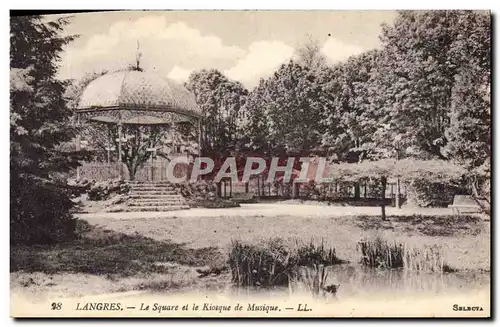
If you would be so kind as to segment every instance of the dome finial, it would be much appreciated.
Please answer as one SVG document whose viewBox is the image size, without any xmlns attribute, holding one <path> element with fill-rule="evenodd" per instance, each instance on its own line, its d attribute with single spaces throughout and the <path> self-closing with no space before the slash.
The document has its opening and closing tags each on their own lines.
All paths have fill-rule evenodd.
<svg viewBox="0 0 500 327">
<path fill-rule="evenodd" d="M 136 65 L 135 70 L 140 71 L 142 71 L 142 68 L 140 66 L 140 60 L 142 56 L 142 53 L 140 51 L 140 47 L 139 40 L 137 40 L 137 44 L 136 61 Z"/>
</svg>

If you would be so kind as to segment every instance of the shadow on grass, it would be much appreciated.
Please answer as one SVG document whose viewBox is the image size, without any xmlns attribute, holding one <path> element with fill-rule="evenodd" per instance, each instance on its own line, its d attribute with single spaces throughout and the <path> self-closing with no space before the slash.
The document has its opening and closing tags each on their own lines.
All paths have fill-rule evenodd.
<svg viewBox="0 0 500 327">
<path fill-rule="evenodd" d="M 57 273 L 65 272 L 80 273 L 87 273 L 97 275 L 105 275 L 110 274 L 122 276 L 131 276 L 137 273 L 163 273 L 169 271 L 169 265 L 164 263 L 175 263 L 192 266 L 202 266 L 211 264 L 215 261 L 219 261 L 222 255 L 218 249 L 214 247 L 198 249 L 191 249 L 182 244 L 158 241 L 138 234 L 129 235 L 112 231 L 89 225 L 84 222 L 79 222 L 79 230 L 80 238 L 74 241 L 53 245 L 11 245 L 10 258 L 10 271 Z"/>
<path fill-rule="evenodd" d="M 365 216 L 361 215 L 356 217 L 355 224 L 360 228 L 364 230 L 389 230 L 400 229 L 406 232 L 418 232 L 428 236 L 453 236 L 459 234 L 466 234 L 477 235 L 481 233 L 482 229 L 481 223 L 482 219 L 480 217 L 467 215 L 459 216 L 424 216 L 420 215 L 406 216 L 388 216 L 386 221 L 377 216 Z"/>
</svg>

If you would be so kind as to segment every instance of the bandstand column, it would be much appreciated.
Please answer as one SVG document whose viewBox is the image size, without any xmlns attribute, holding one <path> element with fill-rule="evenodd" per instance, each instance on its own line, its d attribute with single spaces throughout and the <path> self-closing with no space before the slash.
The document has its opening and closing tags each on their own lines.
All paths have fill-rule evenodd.
<svg viewBox="0 0 500 327">
<path fill-rule="evenodd" d="M 107 142 L 107 159 L 108 167 L 109 167 L 111 160 L 111 143 L 112 145 L 111 130 L 110 131 L 109 126 L 106 127 L 108 127 L 108 131 L 107 136 L 108 137 Z"/>
<path fill-rule="evenodd" d="M 171 135 L 172 145 L 172 153 L 176 153 L 175 142 L 175 123 L 176 122 L 172 121 L 170 135 Z"/>
<path fill-rule="evenodd" d="M 119 171 L 119 177 L 121 181 L 123 178 L 122 159 L 122 123 L 118 123 L 118 153 Z"/>
</svg>

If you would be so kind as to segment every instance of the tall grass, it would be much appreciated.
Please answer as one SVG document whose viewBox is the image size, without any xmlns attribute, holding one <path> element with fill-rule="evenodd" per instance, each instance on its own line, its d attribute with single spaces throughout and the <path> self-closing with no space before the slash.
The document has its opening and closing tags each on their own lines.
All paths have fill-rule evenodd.
<svg viewBox="0 0 500 327">
<path fill-rule="evenodd" d="M 435 246 L 426 247 L 422 249 L 405 246 L 403 267 L 404 266 L 405 270 L 413 271 L 434 272 L 443 272 L 449 268 L 444 262 L 441 248 Z"/>
<path fill-rule="evenodd" d="M 403 267 L 404 258 L 404 246 L 395 242 L 389 242 L 379 237 L 372 239 L 365 239 L 358 242 L 358 248 L 361 252 L 361 263 L 366 266 L 378 268 L 399 268 Z"/>
<path fill-rule="evenodd" d="M 441 248 L 435 245 L 431 246 L 415 247 L 405 244 L 399 243 L 395 241 L 388 241 L 379 236 L 374 238 L 361 240 L 358 244 L 358 249 L 361 253 L 361 264 L 369 267 L 378 268 L 402 268 L 407 271 L 430 272 L 445 272 L 449 268 L 444 262 L 443 256 Z"/>
<path fill-rule="evenodd" d="M 259 244 L 246 244 L 239 241 L 232 241 L 231 248 L 229 255 L 229 264 L 232 276 L 232 282 L 239 286 L 262 286 L 266 287 L 279 286 L 288 286 L 290 282 L 290 278 L 298 278 L 298 268 L 302 266 L 327 265 L 333 265 L 345 262 L 336 256 L 335 249 L 327 247 L 323 241 L 318 245 L 311 240 L 307 245 L 297 240 L 294 242 L 286 242 L 280 238 L 272 238 Z"/>
</svg>

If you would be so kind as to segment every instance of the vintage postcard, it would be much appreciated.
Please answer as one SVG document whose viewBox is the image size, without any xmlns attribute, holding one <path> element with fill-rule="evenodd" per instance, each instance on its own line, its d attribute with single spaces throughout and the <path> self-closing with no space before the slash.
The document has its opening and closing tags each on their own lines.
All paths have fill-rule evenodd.
<svg viewBox="0 0 500 327">
<path fill-rule="evenodd" d="M 491 316 L 491 88 L 491 13 L 487 11 L 402 11 L 119 11 L 27 16 L 11 11 L 10 26 L 10 311 L 11 317 L 284 317 L 486 317 Z"/>
</svg>

